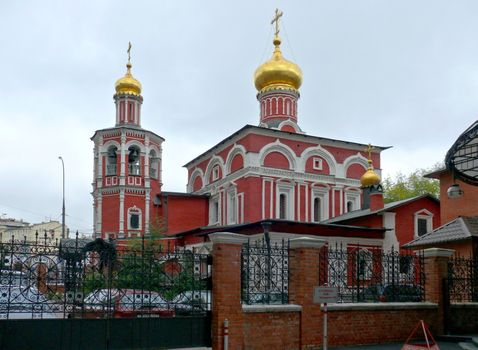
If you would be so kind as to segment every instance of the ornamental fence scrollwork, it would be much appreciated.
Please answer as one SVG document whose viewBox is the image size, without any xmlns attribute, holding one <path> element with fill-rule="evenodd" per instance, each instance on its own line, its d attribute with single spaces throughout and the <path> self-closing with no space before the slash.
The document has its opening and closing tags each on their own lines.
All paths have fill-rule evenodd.
<svg viewBox="0 0 478 350">
<path fill-rule="evenodd" d="M 289 296 L 289 242 L 284 240 L 279 242 L 275 242 L 268 246 L 264 240 L 258 240 L 254 242 L 248 241 L 242 248 L 241 271 L 241 296 L 243 304 L 288 304 Z"/>
<path fill-rule="evenodd" d="M 373 247 L 336 245 L 322 248 L 319 258 L 319 285 L 326 285 L 338 288 L 338 303 L 374 302 L 416 302 L 423 301 L 425 296 L 424 283 L 424 258 L 422 254 L 417 252 L 392 250 L 385 252 L 380 248 Z"/>
<path fill-rule="evenodd" d="M 37 234 L 35 241 L 21 241 L 13 239 L 7 243 L 0 243 L 0 319 L 23 318 L 95 318 L 128 317 L 154 317 L 197 314 L 205 314 L 211 310 L 211 260 L 210 255 L 174 245 L 167 240 L 150 240 L 144 237 L 119 243 L 111 241 L 84 239 L 78 237 L 56 241 L 48 239 L 47 235 L 41 237 Z"/>
<path fill-rule="evenodd" d="M 449 298 L 451 302 L 478 302 L 478 258 L 468 257 L 469 258 L 456 256 L 448 260 L 448 286 Z"/>
</svg>

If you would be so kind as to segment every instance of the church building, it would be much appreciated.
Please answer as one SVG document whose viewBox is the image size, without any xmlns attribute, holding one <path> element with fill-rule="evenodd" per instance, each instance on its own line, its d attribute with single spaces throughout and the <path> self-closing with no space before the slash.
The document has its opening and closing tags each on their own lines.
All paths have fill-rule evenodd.
<svg viewBox="0 0 478 350">
<path fill-rule="evenodd" d="M 273 21 L 275 28 L 272 57 L 256 69 L 254 76 L 259 112 L 258 126 L 246 125 L 184 165 L 188 172 L 187 193 L 161 192 L 161 145 L 164 139 L 152 132 L 141 128 L 141 84 L 131 75 L 131 64 L 128 58 L 127 73 L 116 82 L 116 123 L 114 127 L 96 131 L 93 137 L 95 159 L 93 189 L 96 237 L 127 238 L 150 234 L 151 228 L 161 226 L 161 233 L 185 237 L 188 233 L 209 232 L 213 230 L 235 230 L 242 233 L 241 228 L 260 227 L 257 223 L 269 220 L 281 227 L 281 223 L 290 222 L 288 228 L 295 233 L 308 232 L 321 235 L 330 235 L 336 225 L 326 221 L 360 209 L 374 210 L 383 205 L 380 181 L 380 153 L 389 147 L 374 146 L 306 134 L 299 125 L 299 109 L 300 89 L 303 78 L 301 67 L 283 57 L 279 32 L 279 19 L 282 13 L 277 11 Z M 348 236 L 350 241 L 381 246 L 385 230 L 383 225 L 362 225 L 345 225 L 339 235 Z"/>
</svg>

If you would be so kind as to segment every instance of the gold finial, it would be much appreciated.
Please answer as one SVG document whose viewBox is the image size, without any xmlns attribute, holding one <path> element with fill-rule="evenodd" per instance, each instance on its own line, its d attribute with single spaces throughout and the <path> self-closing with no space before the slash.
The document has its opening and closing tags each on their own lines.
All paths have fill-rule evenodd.
<svg viewBox="0 0 478 350">
<path fill-rule="evenodd" d="M 283 13 L 283 12 L 276 8 L 275 13 L 275 15 L 271 22 L 271 26 L 275 21 L 275 36 L 278 37 L 279 31 L 279 18 L 282 17 Z"/>
<path fill-rule="evenodd" d="M 131 61 L 131 51 L 132 45 L 129 41 L 127 51 L 128 57 L 128 61 L 126 65 L 127 69 L 125 76 L 117 80 L 115 85 L 116 93 L 119 94 L 124 94 L 141 95 L 141 85 L 139 81 L 132 76 L 131 71 L 132 66 Z"/>
<path fill-rule="evenodd" d="M 369 154 L 368 155 L 368 162 L 369 166 L 367 170 L 362 176 L 360 180 L 363 188 L 373 186 L 371 185 L 376 185 L 380 184 L 380 180 L 381 180 L 379 175 L 375 173 L 373 166 L 372 157 L 372 152 L 374 148 L 370 143 L 364 151 Z"/>
<path fill-rule="evenodd" d="M 132 46 L 131 42 L 129 42 L 128 45 L 127 53 L 128 55 L 128 61 L 127 65 L 128 69 L 131 68 L 131 56 L 130 54 Z"/>
<path fill-rule="evenodd" d="M 368 162 L 371 167 L 372 164 L 372 150 L 374 149 L 372 145 L 370 144 L 368 144 L 367 148 L 365 150 L 366 153 L 368 153 Z"/>
</svg>

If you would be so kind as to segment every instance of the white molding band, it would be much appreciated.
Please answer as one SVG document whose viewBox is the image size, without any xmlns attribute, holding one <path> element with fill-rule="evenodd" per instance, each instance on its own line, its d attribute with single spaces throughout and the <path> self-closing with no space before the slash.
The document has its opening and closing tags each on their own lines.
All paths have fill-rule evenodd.
<svg viewBox="0 0 478 350">
<path fill-rule="evenodd" d="M 302 311 L 302 307 L 303 306 L 294 304 L 274 305 L 263 305 L 257 304 L 255 305 L 242 305 L 242 311 L 245 313 L 264 313 L 287 312 L 300 312 Z"/>
<path fill-rule="evenodd" d="M 438 248 L 429 248 L 423 250 L 423 255 L 425 258 L 430 257 L 445 257 L 450 258 L 455 252 L 456 251 L 452 249 Z"/>
<path fill-rule="evenodd" d="M 439 304 L 428 302 L 388 302 L 386 303 L 330 303 L 326 306 L 328 311 L 351 311 L 355 310 L 382 311 L 394 310 L 415 309 L 437 309 Z M 321 306 L 322 311 L 324 306 Z"/>
<path fill-rule="evenodd" d="M 215 232 L 217 233 L 213 233 L 209 234 L 209 238 L 212 243 L 215 244 L 225 243 L 226 244 L 243 244 L 247 242 L 249 238 L 249 236 L 227 232 Z"/>
<path fill-rule="evenodd" d="M 299 238 L 294 238 L 290 239 L 290 247 L 291 249 L 302 248 L 320 248 L 324 246 L 327 243 L 326 240 L 316 238 L 306 237 L 297 237 Z"/>
</svg>

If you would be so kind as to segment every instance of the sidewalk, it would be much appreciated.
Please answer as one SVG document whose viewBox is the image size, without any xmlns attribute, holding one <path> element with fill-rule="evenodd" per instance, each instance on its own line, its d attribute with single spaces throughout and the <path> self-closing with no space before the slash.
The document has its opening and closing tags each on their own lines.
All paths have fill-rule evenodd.
<svg viewBox="0 0 478 350">
<path fill-rule="evenodd" d="M 360 346 L 340 347 L 330 347 L 330 350 L 400 350 L 404 343 L 387 343 L 389 344 L 369 345 Z M 440 350 L 462 350 L 458 343 L 446 342 L 438 342 Z"/>
</svg>

